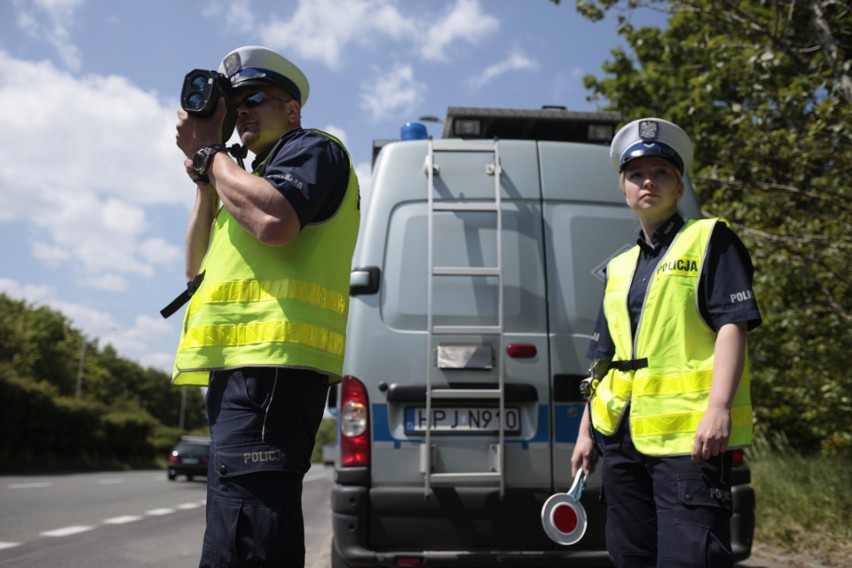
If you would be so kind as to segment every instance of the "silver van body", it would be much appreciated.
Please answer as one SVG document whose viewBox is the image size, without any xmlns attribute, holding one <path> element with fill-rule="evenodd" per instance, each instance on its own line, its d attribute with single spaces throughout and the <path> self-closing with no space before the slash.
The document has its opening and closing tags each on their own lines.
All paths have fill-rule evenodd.
<svg viewBox="0 0 852 568">
<path fill-rule="evenodd" d="M 533 139 L 455 138 L 407 140 L 384 144 L 375 161 L 372 190 L 365 209 L 353 269 L 343 391 L 338 397 L 338 447 L 332 503 L 334 540 L 332 566 L 388 566 L 425 564 L 431 566 L 611 566 L 605 549 L 599 475 L 591 475 L 582 496 L 589 527 L 581 541 L 569 548 L 552 543 L 541 526 L 541 508 L 549 496 L 572 486 L 570 458 L 584 404 L 578 388 L 590 364 L 584 356 L 603 293 L 603 269 L 609 259 L 635 244 L 639 227 L 634 214 L 626 206 L 609 158 L 608 142 L 620 117 L 613 113 L 575 113 L 551 110 L 519 112 L 516 123 L 548 121 Z M 689 182 L 680 206 L 685 217 L 701 216 Z M 461 109 L 476 116 L 511 115 L 511 110 Z M 452 107 L 445 122 L 445 136 L 460 119 Z M 563 134 L 557 126 L 560 120 L 582 134 Z M 582 140 L 587 132 L 607 133 L 599 140 Z M 355 403 L 345 394 L 350 387 L 361 390 Z M 350 444 L 360 434 L 360 446 Z"/>
</svg>

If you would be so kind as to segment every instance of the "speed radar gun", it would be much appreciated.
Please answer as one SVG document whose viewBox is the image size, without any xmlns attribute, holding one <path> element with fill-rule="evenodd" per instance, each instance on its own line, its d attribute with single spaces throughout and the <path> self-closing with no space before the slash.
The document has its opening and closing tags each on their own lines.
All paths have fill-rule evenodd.
<svg viewBox="0 0 852 568">
<path fill-rule="evenodd" d="M 188 113 L 203 118 L 210 118 L 215 111 L 219 100 L 224 98 L 226 106 L 226 113 L 223 121 L 220 139 L 220 143 L 225 144 L 231 136 L 235 127 L 237 112 L 231 99 L 232 89 L 231 82 L 226 75 L 214 70 L 195 69 L 186 74 L 182 86 L 180 99 L 182 108 Z M 247 149 L 237 144 L 228 147 L 228 152 L 236 158 L 241 167 L 245 167 L 243 160 L 247 155 Z"/>
<path fill-rule="evenodd" d="M 567 493 L 557 493 L 548 498 L 541 509 L 541 517 L 543 529 L 549 538 L 558 544 L 567 546 L 575 544 L 584 536 L 587 526 L 587 516 L 585 510 L 580 501 L 586 476 L 584 470 L 580 468 L 575 477 L 572 485 Z"/>
</svg>

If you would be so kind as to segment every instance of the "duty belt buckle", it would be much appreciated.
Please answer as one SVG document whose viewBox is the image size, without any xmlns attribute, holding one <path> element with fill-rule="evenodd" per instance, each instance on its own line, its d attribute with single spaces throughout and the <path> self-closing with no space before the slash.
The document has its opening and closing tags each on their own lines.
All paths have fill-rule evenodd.
<svg viewBox="0 0 852 568">
<path fill-rule="evenodd" d="M 593 393 L 593 377 L 589 376 L 584 379 L 580 382 L 579 389 L 580 393 L 585 400 L 589 400 Z"/>
</svg>

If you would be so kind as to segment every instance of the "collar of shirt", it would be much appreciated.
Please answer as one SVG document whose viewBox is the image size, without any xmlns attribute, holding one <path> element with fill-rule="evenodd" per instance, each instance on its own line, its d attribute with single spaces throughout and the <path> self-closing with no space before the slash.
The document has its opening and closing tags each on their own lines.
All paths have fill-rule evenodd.
<svg viewBox="0 0 852 568">
<path fill-rule="evenodd" d="M 642 231 L 640 230 L 637 240 L 637 242 L 642 252 L 648 255 L 655 255 L 659 250 L 668 246 L 685 223 L 684 220 L 679 213 L 676 213 L 665 222 L 657 229 L 652 237 L 652 244 L 650 245 L 646 242 Z"/>
<path fill-rule="evenodd" d="M 272 146 L 266 151 L 256 155 L 252 163 L 252 171 L 255 171 L 257 168 L 273 150 L 280 147 L 288 141 L 286 140 L 296 135 L 296 133 L 300 132 L 304 129 L 300 128 L 295 128 L 288 131 L 281 137 L 277 143 Z"/>
</svg>

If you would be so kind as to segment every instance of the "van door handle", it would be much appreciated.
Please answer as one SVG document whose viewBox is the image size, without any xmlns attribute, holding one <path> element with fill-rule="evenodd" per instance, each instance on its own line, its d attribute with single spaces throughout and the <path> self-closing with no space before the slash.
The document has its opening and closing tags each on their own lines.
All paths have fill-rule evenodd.
<svg viewBox="0 0 852 568">
<path fill-rule="evenodd" d="M 369 294 L 374 294 L 379 291 L 380 275 L 380 269 L 375 266 L 360 268 L 353 268 L 350 274 L 350 283 L 349 287 L 351 296 Z"/>
<path fill-rule="evenodd" d="M 580 384 L 587 375 L 571 374 L 557 374 L 553 376 L 553 394 L 554 402 L 585 402 L 580 389 Z"/>
</svg>

